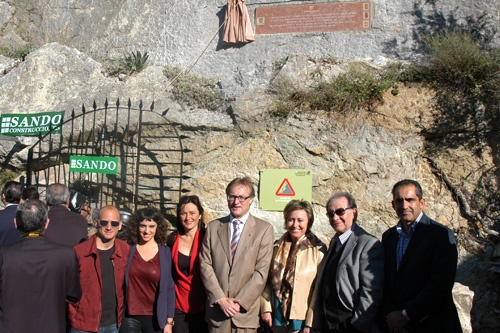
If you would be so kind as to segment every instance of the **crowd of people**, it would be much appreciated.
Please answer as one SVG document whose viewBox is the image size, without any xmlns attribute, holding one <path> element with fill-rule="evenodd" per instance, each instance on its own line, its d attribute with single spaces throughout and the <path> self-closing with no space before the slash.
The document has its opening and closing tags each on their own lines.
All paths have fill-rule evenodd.
<svg viewBox="0 0 500 333">
<path fill-rule="evenodd" d="M 407 179 L 397 182 L 392 189 L 392 205 L 399 219 L 396 225 L 385 232 L 381 241 L 357 224 L 358 208 L 354 197 L 346 191 L 333 194 L 326 203 L 326 215 L 335 234 L 328 247 L 312 231 L 314 215 L 312 204 L 303 200 L 291 200 L 283 210 L 284 234 L 275 241 L 273 225 L 249 213 L 255 197 L 255 186 L 249 177 L 234 178 L 225 188 L 229 215 L 205 223 L 203 206 L 198 195 L 181 196 L 177 206 L 173 232 L 170 223 L 156 207 L 143 208 L 126 217 L 114 206 L 108 205 L 92 211 L 82 195 L 71 193 L 63 183 L 47 186 L 46 202 L 40 201 L 37 189 L 12 181 L 6 182 L 0 197 L 6 208 L 0 213 L 0 332 L 93 333 L 186 333 L 315 332 L 338 333 L 377 332 L 409 333 L 414 332 L 462 332 L 452 293 L 457 265 L 457 249 L 453 232 L 430 218 L 423 212 L 425 201 L 420 183 Z M 118 237 L 121 228 L 126 229 L 123 237 Z"/>
</svg>

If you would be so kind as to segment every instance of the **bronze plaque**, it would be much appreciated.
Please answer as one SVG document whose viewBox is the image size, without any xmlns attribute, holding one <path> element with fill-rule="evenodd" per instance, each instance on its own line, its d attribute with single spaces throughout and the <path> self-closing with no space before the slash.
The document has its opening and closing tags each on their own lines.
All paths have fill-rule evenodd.
<svg viewBox="0 0 500 333">
<path fill-rule="evenodd" d="M 299 32 L 322 32 L 348 30 L 367 30 L 371 29 L 372 6 L 370 2 L 335 2 L 333 3 L 324 3 L 301 5 L 290 5 L 270 7 L 263 7 L 257 8 L 255 16 L 256 34 L 298 33 Z"/>
</svg>

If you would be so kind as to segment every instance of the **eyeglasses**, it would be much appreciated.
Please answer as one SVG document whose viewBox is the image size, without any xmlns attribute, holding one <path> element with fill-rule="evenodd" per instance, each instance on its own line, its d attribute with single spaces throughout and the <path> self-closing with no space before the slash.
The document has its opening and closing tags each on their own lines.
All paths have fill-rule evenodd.
<svg viewBox="0 0 500 333">
<path fill-rule="evenodd" d="M 329 211 L 325 214 L 330 218 L 332 218 L 336 215 L 339 216 L 343 216 L 347 210 L 353 209 L 351 208 L 340 208 L 333 211 Z"/>
<path fill-rule="evenodd" d="M 241 203 L 245 201 L 251 197 L 249 196 L 245 197 L 241 196 L 228 195 L 227 198 L 227 199 L 229 202 L 233 202 L 237 200 Z"/>
<path fill-rule="evenodd" d="M 120 221 L 113 221 L 103 220 L 99 220 L 98 222 L 100 227 L 107 227 L 111 222 L 111 226 L 114 227 L 118 227 L 120 223 Z"/>
</svg>

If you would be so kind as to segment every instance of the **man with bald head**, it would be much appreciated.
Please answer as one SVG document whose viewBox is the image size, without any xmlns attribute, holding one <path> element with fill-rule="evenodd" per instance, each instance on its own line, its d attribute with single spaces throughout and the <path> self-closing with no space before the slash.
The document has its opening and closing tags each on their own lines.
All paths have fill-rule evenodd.
<svg viewBox="0 0 500 333">
<path fill-rule="evenodd" d="M 115 238 L 122 227 L 119 210 L 113 206 L 105 206 L 100 211 L 99 216 L 95 221 L 97 233 L 82 243 L 78 244 L 75 248 L 79 262 L 82 293 L 80 302 L 70 305 L 69 310 L 71 325 L 71 333 L 77 333 L 95 332 L 102 333 L 118 333 L 121 322 L 124 305 L 124 276 L 130 247 L 123 241 Z"/>
</svg>

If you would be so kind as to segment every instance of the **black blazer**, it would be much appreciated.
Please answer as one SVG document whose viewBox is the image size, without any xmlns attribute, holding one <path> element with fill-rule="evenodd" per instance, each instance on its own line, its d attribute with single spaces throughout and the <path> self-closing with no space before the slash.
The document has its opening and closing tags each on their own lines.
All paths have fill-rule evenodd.
<svg viewBox="0 0 500 333">
<path fill-rule="evenodd" d="M 453 232 L 444 226 L 429 218 L 424 214 L 415 229 L 401 262 L 399 272 L 397 268 L 396 257 L 398 234 L 395 227 L 391 228 L 382 235 L 385 257 L 385 282 L 383 306 L 383 313 L 384 319 L 389 312 L 406 310 L 410 319 L 411 332 L 462 332 L 457 312 L 452 296 L 452 290 L 455 279 L 458 255 Z"/>
<path fill-rule="evenodd" d="M 77 302 L 81 296 L 81 290 L 79 280 L 79 268 L 74 248 L 48 242 L 42 237 L 25 238 L 17 243 L 0 247 L 0 332 L 43 332 L 64 333 L 66 328 L 65 314 L 66 302 Z"/>
<path fill-rule="evenodd" d="M 86 218 L 79 214 L 73 212 L 64 206 L 58 205 L 50 208 L 48 215 L 50 221 L 48 226 L 44 233 L 45 239 L 51 242 L 62 245 L 73 246 L 77 245 L 88 238 L 87 223 Z"/>
<path fill-rule="evenodd" d="M 4 210 L 0 211 L 0 246 L 11 244 L 17 242 L 21 239 L 19 231 L 15 228 L 14 221 L 18 204 L 12 204 L 7 207 Z"/>
</svg>

